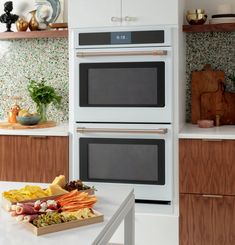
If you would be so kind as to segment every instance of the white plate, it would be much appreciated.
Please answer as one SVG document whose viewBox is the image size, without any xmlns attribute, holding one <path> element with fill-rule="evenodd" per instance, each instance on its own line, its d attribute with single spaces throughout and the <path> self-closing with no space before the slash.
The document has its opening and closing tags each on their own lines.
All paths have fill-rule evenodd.
<svg viewBox="0 0 235 245">
<path fill-rule="evenodd" d="M 235 17 L 226 17 L 222 18 L 216 18 L 210 19 L 209 23 L 212 24 L 228 23 L 235 23 Z"/>
</svg>

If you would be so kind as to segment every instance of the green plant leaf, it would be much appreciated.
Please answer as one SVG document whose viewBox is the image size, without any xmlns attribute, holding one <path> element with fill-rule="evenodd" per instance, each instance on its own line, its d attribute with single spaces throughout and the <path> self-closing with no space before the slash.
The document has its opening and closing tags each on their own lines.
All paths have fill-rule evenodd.
<svg viewBox="0 0 235 245">
<path fill-rule="evenodd" d="M 37 105 L 42 104 L 48 105 L 52 103 L 53 105 L 58 106 L 61 104 L 62 96 L 59 95 L 52 86 L 46 85 L 46 81 L 43 79 L 40 81 L 39 82 L 32 79 L 29 79 L 29 83 L 27 87 L 29 93 L 32 99 Z"/>
</svg>

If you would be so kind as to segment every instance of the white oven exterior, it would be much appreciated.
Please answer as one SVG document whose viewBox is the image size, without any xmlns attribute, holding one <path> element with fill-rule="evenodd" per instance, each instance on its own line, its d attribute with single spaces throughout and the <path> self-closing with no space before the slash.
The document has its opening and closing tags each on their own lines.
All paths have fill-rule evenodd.
<svg viewBox="0 0 235 245">
<path fill-rule="evenodd" d="M 94 32 L 94 30 L 73 30 L 70 33 L 72 41 L 70 45 L 72 46 L 71 60 L 71 78 L 73 81 L 73 86 L 70 94 L 73 98 L 72 113 L 71 113 L 74 119 L 74 122 L 106 122 L 129 123 L 172 123 L 173 117 L 172 113 L 173 99 L 173 53 L 171 37 L 171 28 L 161 28 L 164 32 L 165 37 L 164 39 L 164 43 L 156 44 L 133 44 L 111 45 L 101 45 L 81 46 L 78 42 L 78 37 L 79 33 L 90 32 Z M 79 67 L 80 64 L 99 63 L 141 63 L 144 62 L 165 62 L 165 103 L 164 107 L 84 107 L 80 106 L 80 94 L 79 96 L 80 85 L 79 76 L 80 72 Z M 82 56 L 81 54 L 99 53 L 101 52 L 110 53 L 115 55 Z M 164 55 L 153 55 L 157 51 L 164 53 Z M 118 31 L 125 31 L 129 29 L 118 29 Z M 131 55 L 135 53 L 139 51 L 139 55 Z M 121 53 L 126 55 L 117 55 Z M 97 32 L 100 30 L 95 30 Z"/>
<path fill-rule="evenodd" d="M 159 123 L 172 122 L 172 85 L 173 76 L 172 69 L 172 56 L 173 56 L 171 47 L 149 47 L 145 48 L 119 48 L 118 50 L 114 49 L 105 49 L 105 52 L 119 53 L 122 52 L 126 53 L 130 52 L 143 52 L 166 51 L 168 55 L 161 56 L 149 55 L 119 56 L 112 56 L 86 57 L 80 58 L 76 57 L 76 54 L 82 51 L 82 52 L 86 53 L 93 52 L 100 52 L 100 49 L 91 49 L 75 50 L 75 61 L 74 77 L 75 81 L 74 88 L 74 113 L 76 122 L 132 122 Z M 79 104 L 79 63 L 114 63 L 119 62 L 125 63 L 130 62 L 165 62 L 165 107 L 148 107 L 150 108 L 142 107 L 81 107 Z"/>
<path fill-rule="evenodd" d="M 111 124 L 79 123 L 74 124 L 74 130 L 72 142 L 72 154 L 73 158 L 72 165 L 70 169 L 70 173 L 71 179 L 80 179 L 79 166 L 84 163 L 80 162 L 79 143 L 79 138 L 90 138 L 131 139 L 161 139 L 165 141 L 165 185 L 143 184 L 125 184 L 128 185 L 133 185 L 135 192 L 135 198 L 140 200 L 163 201 L 173 201 L 173 138 L 172 125 L 168 124 Z M 96 186 L 96 182 L 87 182 L 87 184 Z M 159 132 L 153 132 L 160 130 Z"/>
</svg>

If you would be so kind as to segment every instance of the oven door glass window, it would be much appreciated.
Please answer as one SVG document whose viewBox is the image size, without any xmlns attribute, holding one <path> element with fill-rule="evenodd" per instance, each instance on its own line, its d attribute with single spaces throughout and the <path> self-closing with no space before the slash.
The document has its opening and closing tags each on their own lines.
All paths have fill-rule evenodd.
<svg viewBox="0 0 235 245">
<path fill-rule="evenodd" d="M 165 141 L 156 139 L 118 139 L 96 138 L 80 138 L 79 144 L 80 146 L 80 178 L 84 181 L 123 183 L 150 184 L 161 185 L 165 185 Z"/>
<path fill-rule="evenodd" d="M 165 62 L 132 62 L 130 63 L 82 63 L 79 65 L 80 75 L 80 106 L 83 107 L 165 107 Z"/>
</svg>

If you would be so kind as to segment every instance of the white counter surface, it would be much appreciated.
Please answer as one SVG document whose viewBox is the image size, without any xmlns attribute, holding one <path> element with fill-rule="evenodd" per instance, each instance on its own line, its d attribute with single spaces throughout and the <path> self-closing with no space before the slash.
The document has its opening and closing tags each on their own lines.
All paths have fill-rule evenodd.
<svg viewBox="0 0 235 245">
<path fill-rule="evenodd" d="M 68 136 L 68 124 L 64 123 L 63 124 L 59 124 L 58 126 L 48 128 L 34 129 L 0 129 L 0 135 L 18 135 L 25 136 L 30 135 L 35 136 L 33 135 L 48 136 Z"/>
<path fill-rule="evenodd" d="M 217 127 L 207 128 L 200 128 L 196 125 L 190 124 L 185 124 L 185 125 L 180 131 L 178 137 L 184 139 L 182 138 L 189 139 L 228 139 L 232 140 L 235 139 L 235 125 L 226 125 Z"/>
</svg>

